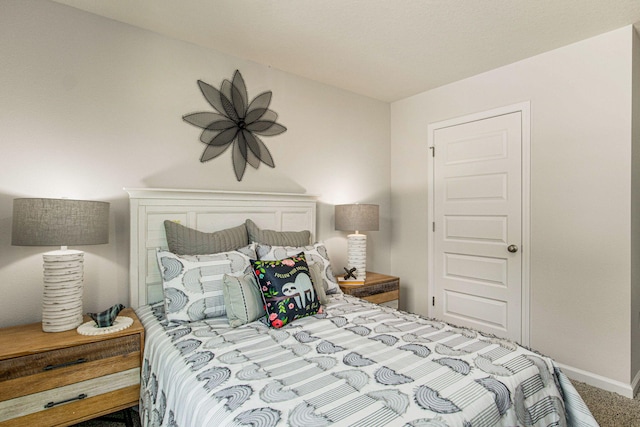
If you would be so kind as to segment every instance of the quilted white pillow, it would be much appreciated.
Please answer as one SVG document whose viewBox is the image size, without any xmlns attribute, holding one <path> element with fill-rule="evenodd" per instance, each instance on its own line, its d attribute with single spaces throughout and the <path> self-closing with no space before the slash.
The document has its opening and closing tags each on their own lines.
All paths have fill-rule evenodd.
<svg viewBox="0 0 640 427">
<path fill-rule="evenodd" d="M 281 260 L 296 255 L 300 252 L 304 252 L 307 263 L 319 263 L 322 267 L 322 277 L 324 282 L 326 294 L 342 293 L 332 270 L 327 250 L 323 243 L 318 243 L 308 246 L 295 247 L 291 246 L 275 246 L 258 243 L 256 248 L 256 252 L 259 260 Z"/>
<path fill-rule="evenodd" d="M 157 250 L 157 259 L 163 282 L 165 312 L 167 320 L 171 322 L 187 322 L 225 315 L 226 311 L 224 302 L 223 283 L 225 274 L 238 276 L 252 271 L 250 259 L 256 259 L 254 244 L 234 251 L 208 255 L 178 255 L 165 250 Z"/>
</svg>

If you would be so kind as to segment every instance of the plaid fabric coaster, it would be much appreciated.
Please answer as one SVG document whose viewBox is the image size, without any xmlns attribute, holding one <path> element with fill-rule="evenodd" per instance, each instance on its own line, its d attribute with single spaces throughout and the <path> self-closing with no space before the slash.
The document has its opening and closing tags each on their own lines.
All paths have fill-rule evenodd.
<svg viewBox="0 0 640 427">
<path fill-rule="evenodd" d="M 87 313 L 96 323 L 99 328 L 112 326 L 118 314 L 121 310 L 125 308 L 122 304 L 117 304 L 102 312 L 98 313 Z"/>
</svg>

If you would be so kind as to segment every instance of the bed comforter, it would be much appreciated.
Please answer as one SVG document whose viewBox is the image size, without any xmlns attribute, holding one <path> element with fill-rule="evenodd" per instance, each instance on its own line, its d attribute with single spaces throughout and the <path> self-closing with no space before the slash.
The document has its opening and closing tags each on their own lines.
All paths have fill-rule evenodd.
<svg viewBox="0 0 640 427">
<path fill-rule="evenodd" d="M 146 331 L 141 393 L 141 418 L 144 426 L 200 427 L 205 426 L 368 426 L 598 426 L 588 409 L 570 382 L 550 359 L 510 342 L 374 304 L 345 295 L 335 295 L 320 315 L 297 320 L 281 329 L 273 329 L 258 321 L 232 329 L 224 317 L 178 325 L 166 323 L 162 303 L 140 307 L 137 311 Z"/>
</svg>

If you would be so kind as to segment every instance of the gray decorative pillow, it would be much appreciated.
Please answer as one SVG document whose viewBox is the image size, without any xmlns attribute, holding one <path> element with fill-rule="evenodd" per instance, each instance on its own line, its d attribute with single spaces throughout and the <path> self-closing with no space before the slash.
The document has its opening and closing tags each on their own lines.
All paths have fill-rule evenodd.
<svg viewBox="0 0 640 427">
<path fill-rule="evenodd" d="M 327 295 L 338 293 L 342 293 L 335 277 L 333 273 L 327 250 L 323 243 L 316 243 L 312 245 L 299 247 L 268 245 L 259 243 L 255 249 L 259 260 L 279 260 L 293 256 L 299 252 L 304 251 L 307 262 L 314 262 L 322 265 L 322 279 L 324 283 Z"/>
<path fill-rule="evenodd" d="M 249 244 L 247 230 L 244 224 L 223 230 L 207 233 L 190 228 L 169 220 L 165 220 L 164 224 L 169 251 L 176 254 L 183 255 L 204 255 L 232 251 L 245 246 Z"/>
<path fill-rule="evenodd" d="M 311 233 L 307 230 L 301 231 L 285 231 L 261 230 L 251 219 L 247 219 L 245 223 L 249 238 L 249 242 L 254 242 L 271 245 L 286 246 L 305 246 L 310 244 Z"/>
<path fill-rule="evenodd" d="M 323 267 L 320 263 L 316 262 L 309 262 L 308 264 L 311 278 L 313 286 L 318 297 L 319 301 L 323 306 L 329 303 L 329 300 L 326 294 L 326 285 L 322 277 L 322 273 Z"/>
<path fill-rule="evenodd" d="M 187 254 L 182 256 L 163 250 L 157 250 L 157 259 L 162 278 L 164 295 L 164 301 L 166 317 L 169 322 L 187 322 L 226 315 L 223 291 L 223 279 L 225 274 L 234 275 L 240 275 L 252 272 L 250 259 L 255 259 L 254 245 L 250 245 L 237 251 L 224 252 L 217 254 L 192 256 Z"/>
<path fill-rule="evenodd" d="M 237 327 L 257 320 L 266 315 L 264 307 L 263 295 L 260 289 L 253 273 L 248 273 L 240 276 L 225 275 L 223 281 L 223 290 L 225 307 L 230 326 Z"/>
</svg>

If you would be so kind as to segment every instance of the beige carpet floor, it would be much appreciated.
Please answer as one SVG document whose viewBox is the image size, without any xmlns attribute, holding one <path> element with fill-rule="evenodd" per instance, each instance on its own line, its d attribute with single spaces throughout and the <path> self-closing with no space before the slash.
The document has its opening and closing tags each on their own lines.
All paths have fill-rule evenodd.
<svg viewBox="0 0 640 427">
<path fill-rule="evenodd" d="M 637 395 L 635 399 L 626 398 L 616 393 L 606 391 L 580 382 L 572 381 L 575 387 L 582 397 L 601 427 L 640 427 L 640 401 Z"/>
</svg>

